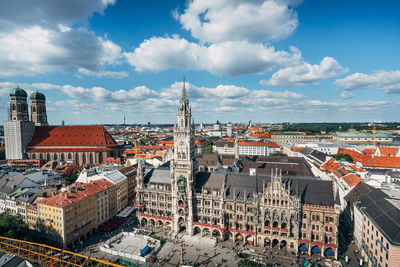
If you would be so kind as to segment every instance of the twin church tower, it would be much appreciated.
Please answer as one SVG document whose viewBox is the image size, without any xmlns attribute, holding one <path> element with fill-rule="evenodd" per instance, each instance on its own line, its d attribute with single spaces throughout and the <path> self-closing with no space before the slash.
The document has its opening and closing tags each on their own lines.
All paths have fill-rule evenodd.
<svg viewBox="0 0 400 267">
<path fill-rule="evenodd" d="M 10 97 L 11 99 L 9 113 L 9 121 L 22 121 L 29 122 L 29 116 L 27 99 L 27 95 L 26 91 L 18 87 L 10 91 Z M 34 92 L 30 95 L 31 105 L 31 112 L 30 121 L 34 123 L 36 127 L 37 126 L 48 126 L 46 108 L 45 100 L 46 101 L 45 95 L 39 92 Z"/>
<path fill-rule="evenodd" d="M 29 112 L 27 100 L 28 95 L 26 91 L 18 87 L 10 91 L 10 104 L 8 117 L 8 121 L 4 122 L 4 129 L 6 153 L 6 159 L 23 159 L 27 158 L 27 147 L 35 132 L 35 126 L 48 126 L 46 110 L 46 100 L 45 95 L 39 92 L 34 92 L 30 95 L 31 105 L 31 112 L 29 117 Z"/>
</svg>

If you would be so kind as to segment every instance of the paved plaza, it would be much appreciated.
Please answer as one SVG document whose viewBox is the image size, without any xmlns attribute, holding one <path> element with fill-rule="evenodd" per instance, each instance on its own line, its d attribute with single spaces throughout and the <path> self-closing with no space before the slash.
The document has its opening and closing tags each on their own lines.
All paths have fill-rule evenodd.
<svg viewBox="0 0 400 267">
<path fill-rule="evenodd" d="M 255 247 L 249 244 L 245 245 L 234 243 L 230 240 L 218 243 L 215 247 L 211 246 L 212 242 L 205 242 L 206 245 L 201 245 L 186 241 L 181 244 L 180 240 L 186 240 L 182 234 L 174 237 L 169 231 L 154 229 L 153 234 L 163 238 L 164 240 L 159 249 L 154 251 L 150 254 L 146 263 L 138 262 L 139 266 L 178 266 L 181 261 L 181 254 L 183 250 L 183 264 L 190 266 L 238 266 L 241 259 L 244 257 L 252 261 L 257 262 L 262 266 L 302 266 L 303 261 L 311 261 L 319 266 L 334 266 L 319 255 L 296 254 L 287 252 L 285 249 L 280 250 L 277 246 L 273 248 Z M 100 246 L 104 246 L 105 242 L 123 232 L 132 232 L 136 231 L 135 219 L 131 218 L 120 226 L 110 234 L 103 234 L 97 233 L 84 243 L 79 252 L 89 256 L 113 262 L 118 261 L 118 256 L 100 251 Z M 129 236 L 111 243 L 113 248 L 122 252 L 135 254 L 139 254 L 141 248 L 145 246 L 147 241 L 143 237 L 140 241 Z M 343 264 L 343 266 L 356 266 L 354 258 L 349 265 Z M 142 234 L 150 234 L 143 230 Z"/>
</svg>

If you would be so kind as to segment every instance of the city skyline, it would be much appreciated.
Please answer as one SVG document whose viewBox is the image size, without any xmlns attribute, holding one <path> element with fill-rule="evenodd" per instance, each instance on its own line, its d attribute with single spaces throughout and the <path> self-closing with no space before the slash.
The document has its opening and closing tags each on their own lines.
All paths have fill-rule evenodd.
<svg viewBox="0 0 400 267">
<path fill-rule="evenodd" d="M 127 124 L 147 122 L 173 124 L 184 75 L 187 79 L 186 85 L 196 123 L 220 121 L 245 122 L 251 120 L 255 122 L 319 122 L 396 121 L 399 109 L 400 73 L 398 66 L 399 52 L 396 46 L 400 38 L 400 23 L 397 18 L 400 4 L 395 1 L 336 1 L 332 3 L 317 1 L 241 1 L 236 3 L 221 1 L 158 1 L 136 2 L 108 0 L 88 2 L 70 1 L 53 2 L 40 1 L 34 5 L 23 1 L 5 1 L 1 3 L 0 40 L 0 118 L 5 122 L 10 90 L 18 85 L 29 93 L 38 90 L 46 95 L 49 124 L 60 124 L 63 120 L 68 124 L 104 124 L 121 123 L 125 114 Z"/>
</svg>

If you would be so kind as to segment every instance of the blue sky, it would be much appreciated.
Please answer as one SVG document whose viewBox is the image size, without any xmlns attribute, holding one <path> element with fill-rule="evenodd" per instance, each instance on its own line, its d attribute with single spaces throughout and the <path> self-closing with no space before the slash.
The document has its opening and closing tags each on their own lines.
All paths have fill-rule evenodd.
<svg viewBox="0 0 400 267">
<path fill-rule="evenodd" d="M 16 84 L 30 92 L 38 90 L 47 95 L 48 117 L 50 124 L 60 124 L 63 119 L 68 124 L 122 123 L 125 114 L 128 123 L 170 123 L 174 121 L 181 87 L 182 76 L 186 76 L 188 90 L 194 117 L 196 122 L 233 121 L 278 122 L 397 121 L 400 108 L 400 53 L 399 49 L 400 37 L 400 1 L 384 1 L 250 0 L 242 1 L 220 0 L 169 1 L 67 0 L 53 1 L 49 0 L 29 1 L 4 0 L 0 5 L 0 119 L 5 121 L 10 91 Z"/>
</svg>

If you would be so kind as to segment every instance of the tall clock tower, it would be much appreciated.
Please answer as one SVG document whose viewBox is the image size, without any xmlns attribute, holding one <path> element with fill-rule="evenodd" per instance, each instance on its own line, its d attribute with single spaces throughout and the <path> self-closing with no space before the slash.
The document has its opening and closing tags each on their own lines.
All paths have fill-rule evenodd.
<svg viewBox="0 0 400 267">
<path fill-rule="evenodd" d="M 195 179 L 197 172 L 197 162 L 194 156 L 195 148 L 195 134 L 194 123 L 191 118 L 191 110 L 185 86 L 185 78 L 183 78 L 182 94 L 179 105 L 178 110 L 177 122 L 174 127 L 174 159 L 172 160 L 171 173 L 173 207 L 173 230 L 175 233 L 184 232 L 192 236 L 193 208 Z"/>
</svg>

